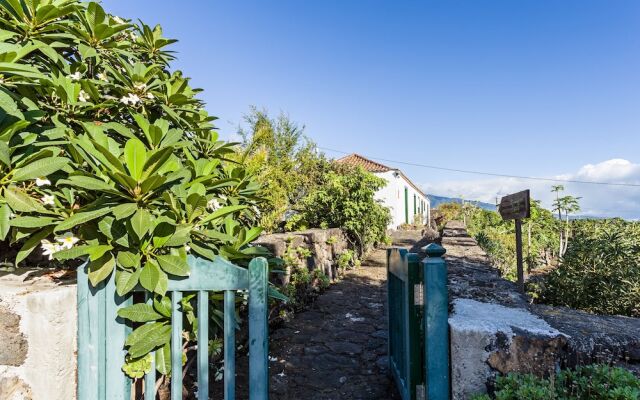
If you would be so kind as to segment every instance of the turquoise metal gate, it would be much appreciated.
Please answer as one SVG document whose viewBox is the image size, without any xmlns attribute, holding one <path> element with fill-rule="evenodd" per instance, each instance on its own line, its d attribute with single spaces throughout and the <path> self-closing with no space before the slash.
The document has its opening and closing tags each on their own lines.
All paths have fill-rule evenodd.
<svg viewBox="0 0 640 400">
<path fill-rule="evenodd" d="M 170 280 L 168 288 L 172 300 L 171 331 L 171 357 L 172 371 L 182 371 L 182 311 L 178 308 L 184 292 L 197 292 L 198 310 L 198 346 L 197 350 L 198 400 L 209 399 L 208 316 L 209 291 L 224 291 L 224 399 L 235 399 L 235 290 L 248 290 L 249 322 L 249 391 L 251 400 L 268 400 L 268 327 L 267 323 L 268 267 L 265 258 L 257 258 L 251 261 L 248 269 L 239 267 L 221 258 L 211 261 L 189 256 L 190 276 L 186 279 Z M 94 289 L 88 281 L 87 266 L 83 265 L 78 270 L 78 400 L 131 400 L 131 381 L 121 370 L 125 354 L 124 346 L 126 337 L 131 329 L 117 314 L 117 308 L 132 304 L 132 297 L 122 298 L 115 293 L 115 274 Z M 144 380 L 144 400 L 156 399 L 156 381 L 155 364 Z M 182 373 L 176 373 L 171 377 L 171 400 L 182 400 Z"/>
<path fill-rule="evenodd" d="M 446 264 L 442 257 L 446 250 L 437 244 L 431 244 L 423 249 L 428 257 L 420 263 L 417 255 L 404 249 L 394 248 L 388 249 L 387 258 L 388 272 L 389 368 L 403 400 L 445 400 L 449 399 L 449 348 L 447 279 Z"/>
<path fill-rule="evenodd" d="M 422 384 L 422 364 L 420 335 L 421 307 L 418 300 L 420 292 L 420 275 L 418 258 L 416 254 L 410 253 L 405 249 L 392 248 L 388 250 L 388 272 L 387 276 L 389 317 L 389 367 L 403 400 L 416 399 L 416 389 Z"/>
</svg>

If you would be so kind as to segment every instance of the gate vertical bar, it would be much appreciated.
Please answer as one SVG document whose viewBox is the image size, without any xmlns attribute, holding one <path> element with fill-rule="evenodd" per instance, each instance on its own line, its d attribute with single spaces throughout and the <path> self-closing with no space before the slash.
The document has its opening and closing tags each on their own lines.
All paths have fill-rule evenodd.
<svg viewBox="0 0 640 400">
<path fill-rule="evenodd" d="M 268 308 L 268 264 L 265 258 L 258 258 L 252 260 L 249 265 L 249 370 L 250 374 L 249 395 L 249 400 L 268 400 L 268 394 Z"/>
<path fill-rule="evenodd" d="M 235 312 L 235 291 L 229 290 L 224 292 L 224 400 L 235 400 Z"/>
<path fill-rule="evenodd" d="M 408 393 L 410 399 L 416 399 L 416 387 L 422 383 L 422 360 L 420 330 L 420 311 L 422 300 L 420 282 L 420 267 L 418 255 L 414 253 L 407 253 L 407 266 L 406 297 L 404 301 L 406 309 L 406 339 L 405 344 L 407 384 Z"/>
<path fill-rule="evenodd" d="M 182 393 L 183 389 L 182 384 L 182 333 L 183 317 L 182 312 L 179 308 L 182 297 L 182 292 L 178 291 L 174 291 L 172 294 L 171 341 L 171 363 L 172 367 L 171 372 L 171 400 L 182 400 Z"/>
<path fill-rule="evenodd" d="M 155 388 L 156 382 L 156 367 L 155 360 L 156 362 L 155 352 L 153 352 L 150 371 L 145 375 L 144 380 L 144 391 L 145 399 L 155 400 L 156 396 Z M 146 293 L 146 303 L 149 305 L 153 305 L 153 293 Z M 160 349 L 156 351 L 163 351 L 163 349 Z"/>
<path fill-rule="evenodd" d="M 427 399 L 432 400 L 448 400 L 450 391 L 449 376 L 449 343 L 448 310 L 447 274 L 446 263 L 442 257 L 446 251 L 443 247 L 433 243 L 423 249 L 428 256 L 423 262 L 425 289 L 425 303 L 424 320 L 425 342 L 424 346 L 425 360 L 425 380 L 427 387 Z"/>
<path fill-rule="evenodd" d="M 77 394 L 78 399 L 101 399 L 98 382 L 99 364 L 99 347 L 104 344 L 99 342 L 98 318 L 102 317 L 98 313 L 98 302 L 100 299 L 100 293 L 91 289 L 87 272 L 87 263 L 86 263 L 77 268 L 77 298 L 78 320 L 78 336 L 77 340 L 78 352 L 78 371 Z"/>
<path fill-rule="evenodd" d="M 208 333 L 209 329 L 208 325 L 209 319 L 208 313 L 209 299 L 209 292 L 200 289 L 197 296 L 198 306 L 198 329 L 197 338 L 198 342 L 197 349 L 197 363 L 198 367 L 197 371 L 198 383 L 198 400 L 209 400 L 209 366 L 208 343 Z"/>
<path fill-rule="evenodd" d="M 106 376 L 105 395 L 108 400 L 130 400 L 130 394 L 131 380 L 123 374 L 121 369 L 125 359 L 126 351 L 124 347 L 125 340 L 128 333 L 128 329 L 123 318 L 119 317 L 117 312 L 120 307 L 125 307 L 132 304 L 132 300 L 130 296 L 127 298 L 119 296 L 116 292 L 116 272 L 114 271 L 108 279 L 104 290 L 105 296 L 105 362 Z"/>
</svg>

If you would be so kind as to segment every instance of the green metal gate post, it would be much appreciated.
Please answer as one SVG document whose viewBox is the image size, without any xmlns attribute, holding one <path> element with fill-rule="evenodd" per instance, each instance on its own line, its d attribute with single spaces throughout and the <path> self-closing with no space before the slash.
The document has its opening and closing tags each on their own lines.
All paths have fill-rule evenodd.
<svg viewBox="0 0 640 400">
<path fill-rule="evenodd" d="M 410 253 L 405 249 L 391 248 L 387 250 L 388 280 L 388 304 L 389 334 L 388 351 L 390 372 L 396 383 L 401 396 L 403 400 L 416 400 L 417 386 L 422 386 L 422 356 L 420 327 L 421 323 L 420 315 L 422 306 L 420 266 L 417 254 Z"/>
<path fill-rule="evenodd" d="M 425 362 L 425 380 L 427 388 L 427 400 L 448 400 L 450 391 L 449 378 L 449 343 L 448 310 L 447 274 L 446 263 L 442 257 L 446 251 L 443 247 L 433 243 L 423 248 L 428 257 L 423 261 L 425 292 L 424 326 L 425 336 L 424 356 Z"/>
</svg>

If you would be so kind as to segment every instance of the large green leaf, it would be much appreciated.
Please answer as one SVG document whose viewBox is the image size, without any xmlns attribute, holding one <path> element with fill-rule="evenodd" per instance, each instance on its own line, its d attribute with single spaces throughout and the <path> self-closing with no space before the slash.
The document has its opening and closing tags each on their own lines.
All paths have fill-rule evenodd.
<svg viewBox="0 0 640 400">
<path fill-rule="evenodd" d="M 95 260 L 92 260 L 89 264 L 89 275 L 88 273 L 89 280 L 94 287 L 107 278 L 111 274 L 115 267 L 115 259 L 111 253 L 108 253 Z"/>
<path fill-rule="evenodd" d="M 54 258 L 60 260 L 64 260 L 75 259 L 81 256 L 88 255 L 92 260 L 96 260 L 102 257 L 105 253 L 113 248 L 112 246 L 108 245 L 79 245 L 73 247 L 69 249 L 62 250 L 54 253 Z"/>
<path fill-rule="evenodd" d="M 0 162 L 1 162 L 7 167 L 11 167 L 11 153 L 9 148 L 6 142 L 2 141 L 0 141 Z"/>
<path fill-rule="evenodd" d="M 121 204 L 117 206 L 113 207 L 113 214 L 116 220 L 120 220 L 128 217 L 134 213 L 137 209 L 137 204 L 133 203 L 124 203 L 126 204 Z"/>
<path fill-rule="evenodd" d="M 108 207 L 98 209 L 79 213 L 75 214 L 68 218 L 57 226 L 56 225 L 55 231 L 58 232 L 71 229 L 76 226 L 106 215 L 112 212 L 112 208 Z"/>
<path fill-rule="evenodd" d="M 126 251 L 119 251 L 117 255 L 117 261 L 120 266 L 127 269 L 136 269 L 140 266 L 141 256 L 140 254 L 125 250 Z"/>
<path fill-rule="evenodd" d="M 127 294 L 136 287 L 139 282 L 139 279 L 143 268 L 139 268 L 132 272 L 118 269 L 116 272 L 116 290 L 119 296 L 123 296 Z"/>
<path fill-rule="evenodd" d="M 16 182 L 33 179 L 40 177 L 45 177 L 59 170 L 68 165 L 69 161 L 68 159 L 60 157 L 52 157 L 38 160 L 15 170 L 13 178 Z"/>
<path fill-rule="evenodd" d="M 140 275 L 139 281 L 143 288 L 144 288 L 150 292 L 155 292 L 157 286 L 160 278 L 160 270 L 158 266 L 153 262 L 148 261 L 145 264 Z"/>
<path fill-rule="evenodd" d="M 17 265 L 27 257 L 40 243 L 40 242 L 51 234 L 53 230 L 53 227 L 46 227 L 46 228 L 31 234 L 17 254 L 15 262 L 15 265 Z"/>
<path fill-rule="evenodd" d="M 131 218 L 130 221 L 132 229 L 140 240 L 152 229 L 154 224 L 153 217 L 150 212 L 144 209 L 138 209 Z"/>
<path fill-rule="evenodd" d="M 214 220 L 223 218 L 225 216 L 244 209 L 249 207 L 245 205 L 233 205 L 229 206 L 223 207 L 208 215 L 201 219 L 201 223 L 203 224 Z"/>
<path fill-rule="evenodd" d="M 22 190 L 12 186 L 5 189 L 4 193 L 4 197 L 6 201 L 9 205 L 13 211 L 20 212 L 34 212 L 49 213 L 40 202 L 30 197 L 27 193 Z"/>
<path fill-rule="evenodd" d="M 130 334 L 125 343 L 129 346 L 129 355 L 134 358 L 142 356 L 153 350 L 157 347 L 161 346 L 170 341 L 171 326 L 157 322 L 153 322 L 139 327 Z"/>
<path fill-rule="evenodd" d="M 147 159 L 147 153 L 145 145 L 139 139 L 130 139 L 126 142 L 124 152 L 125 162 L 132 178 L 139 182 L 143 175 L 145 163 Z"/>
<path fill-rule="evenodd" d="M 115 194 L 119 193 L 115 188 L 102 180 L 86 176 L 79 175 L 75 176 L 71 176 L 67 179 L 58 181 L 58 184 L 68 184 L 76 187 L 92 191 L 100 191 Z"/>
<path fill-rule="evenodd" d="M 10 229 L 10 220 L 11 210 L 9 206 L 4 202 L 0 207 L 0 240 L 5 240 Z"/>
<path fill-rule="evenodd" d="M 162 375 L 170 376 L 171 370 L 171 348 L 170 343 L 167 343 L 155 352 L 156 362 L 156 368 L 158 372 Z"/>
<path fill-rule="evenodd" d="M 157 255 L 156 258 L 160 266 L 163 270 L 169 274 L 180 276 L 189 276 L 189 268 L 188 264 L 186 260 L 178 256 L 172 255 Z"/>
<path fill-rule="evenodd" d="M 127 307 L 121 308 L 117 311 L 118 316 L 134 322 L 147 322 L 154 321 L 165 318 L 164 316 L 155 311 L 151 305 L 143 303 L 139 303 Z"/>
<path fill-rule="evenodd" d="M 59 222 L 59 220 L 55 218 L 50 217 L 38 216 L 39 217 L 31 216 L 20 216 L 12 219 L 10 224 L 15 227 L 28 228 L 39 228 Z"/>
</svg>

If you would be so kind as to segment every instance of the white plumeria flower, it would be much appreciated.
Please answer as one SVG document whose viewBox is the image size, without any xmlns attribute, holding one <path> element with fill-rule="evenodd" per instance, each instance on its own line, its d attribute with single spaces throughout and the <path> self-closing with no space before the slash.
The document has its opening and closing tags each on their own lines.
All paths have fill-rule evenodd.
<svg viewBox="0 0 640 400">
<path fill-rule="evenodd" d="M 129 35 L 131 40 L 134 41 L 137 39 L 137 34 L 134 32 L 130 32 Z"/>
<path fill-rule="evenodd" d="M 108 80 L 108 78 L 106 74 L 104 73 L 98 73 L 96 76 L 99 80 L 107 82 Z"/>
<path fill-rule="evenodd" d="M 47 185 L 51 185 L 51 182 L 45 177 L 38 177 L 40 178 L 36 178 L 35 181 L 36 185 L 39 187 Z"/>
<path fill-rule="evenodd" d="M 55 205 L 54 199 L 55 201 L 55 196 L 53 195 L 46 194 L 42 196 L 41 200 L 44 205 Z"/>
<path fill-rule="evenodd" d="M 125 24 L 125 21 L 119 17 L 117 16 L 113 16 L 113 20 L 118 24 Z"/>
<path fill-rule="evenodd" d="M 41 244 L 43 255 L 48 256 L 48 259 L 51 260 L 53 259 L 53 254 L 61 250 L 61 246 L 57 244 L 51 242 L 45 239 L 41 241 Z"/>
<path fill-rule="evenodd" d="M 146 97 L 149 99 L 154 99 L 155 97 L 151 92 L 147 92 L 149 93 L 146 93 Z"/>
<path fill-rule="evenodd" d="M 186 245 L 184 247 L 186 252 L 190 252 L 191 248 L 190 246 Z"/>
<path fill-rule="evenodd" d="M 74 72 L 76 73 L 71 74 L 68 76 L 71 80 L 76 81 L 80 80 L 81 79 L 81 75 L 79 71 Z"/>
<path fill-rule="evenodd" d="M 207 207 L 213 211 L 215 211 L 221 208 L 221 206 L 217 199 L 212 199 L 207 202 Z"/>
<path fill-rule="evenodd" d="M 80 90 L 78 100 L 81 102 L 88 102 L 90 99 L 89 95 L 83 90 Z"/>
<path fill-rule="evenodd" d="M 136 83 L 135 85 L 134 83 L 134 88 L 137 90 L 141 91 L 145 91 L 147 87 L 148 86 L 144 83 Z"/>
<path fill-rule="evenodd" d="M 135 94 L 132 93 L 127 96 L 123 96 L 120 100 L 121 103 L 129 105 L 135 105 L 141 101 L 140 97 Z"/>
<path fill-rule="evenodd" d="M 57 236 L 56 235 L 55 240 L 60 243 L 62 248 L 65 249 L 71 249 L 79 240 L 79 238 L 75 237 L 72 232 L 65 232 L 61 236 Z"/>
</svg>

